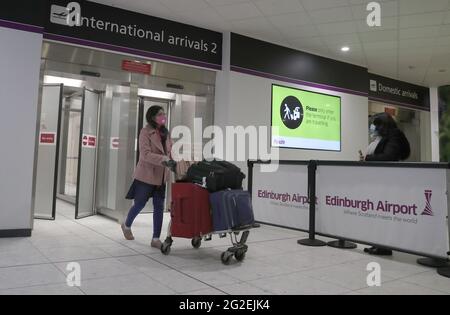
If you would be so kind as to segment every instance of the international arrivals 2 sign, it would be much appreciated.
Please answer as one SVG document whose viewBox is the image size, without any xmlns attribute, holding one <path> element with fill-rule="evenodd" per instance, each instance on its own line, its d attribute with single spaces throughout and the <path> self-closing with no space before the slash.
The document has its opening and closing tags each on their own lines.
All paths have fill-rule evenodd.
<svg viewBox="0 0 450 315">
<path fill-rule="evenodd" d="M 45 38 L 49 40 L 90 47 L 162 60 L 218 70 L 221 70 L 222 60 L 222 34 L 218 32 L 121 9 L 88 1 L 48 0 L 17 0 L 0 3 L 0 26 L 4 26 L 17 29 L 43 33 Z"/>
<path fill-rule="evenodd" d="M 45 26 L 45 38 L 53 40 L 62 41 L 140 55 L 176 62 L 184 63 L 208 68 L 221 69 L 222 57 L 222 34 L 217 32 L 154 17 L 91 2 L 85 1 L 74 2 L 63 0 L 51 0 L 49 10 L 49 18 Z"/>
</svg>

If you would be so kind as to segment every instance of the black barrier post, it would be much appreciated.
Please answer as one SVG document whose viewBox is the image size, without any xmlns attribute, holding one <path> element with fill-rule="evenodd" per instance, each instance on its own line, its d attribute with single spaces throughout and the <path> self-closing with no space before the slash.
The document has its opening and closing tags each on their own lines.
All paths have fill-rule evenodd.
<svg viewBox="0 0 450 315">
<path fill-rule="evenodd" d="M 317 247 L 327 246 L 325 242 L 318 240 L 315 237 L 316 231 L 315 233 L 316 202 L 317 201 L 316 194 L 316 177 L 317 165 L 318 165 L 317 161 L 311 161 L 308 165 L 308 187 L 309 209 L 310 211 L 309 216 L 310 220 L 309 225 L 309 239 L 303 239 L 298 241 L 298 244 L 306 246 Z"/>
<path fill-rule="evenodd" d="M 449 278 L 450 278 L 450 268 L 448 261 L 449 262 L 447 259 L 447 265 L 445 266 L 438 267 L 438 271 L 437 269 L 438 274 L 444 277 Z M 448 252 L 447 255 L 450 255 L 450 252 Z"/>
<path fill-rule="evenodd" d="M 438 270 L 438 274 L 444 277 L 449 278 L 450 278 L 450 267 L 445 267 L 447 268 L 439 268 Z"/>
<path fill-rule="evenodd" d="M 250 196 L 252 196 L 253 188 L 253 173 L 254 165 L 255 161 L 248 160 L 247 162 L 248 170 L 248 191 L 250 194 Z"/>
<path fill-rule="evenodd" d="M 357 248 L 357 244 L 347 241 L 343 239 L 339 239 L 339 240 L 329 242 L 326 244 L 330 247 L 342 249 L 353 249 Z"/>
<path fill-rule="evenodd" d="M 250 195 L 252 199 L 253 185 L 253 173 L 255 161 L 248 160 L 247 162 L 248 168 L 248 191 L 250 194 Z M 260 228 L 261 226 L 260 224 L 255 222 L 253 225 L 253 228 Z M 259 162 L 263 163 L 262 161 L 257 161 L 255 162 Z M 266 161 L 265 163 L 267 163 Z"/>
</svg>

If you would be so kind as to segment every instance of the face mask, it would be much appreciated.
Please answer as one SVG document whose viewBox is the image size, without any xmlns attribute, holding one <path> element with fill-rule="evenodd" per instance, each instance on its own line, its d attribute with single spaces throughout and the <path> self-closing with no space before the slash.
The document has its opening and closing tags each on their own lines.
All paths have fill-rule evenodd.
<svg viewBox="0 0 450 315">
<path fill-rule="evenodd" d="M 369 131 L 371 136 L 374 136 L 375 137 L 379 135 L 378 130 L 377 132 L 376 126 L 372 124 L 370 127 Z"/>
<path fill-rule="evenodd" d="M 157 116 L 156 121 L 157 125 L 160 126 L 165 126 L 167 122 L 167 116 L 165 115 L 159 115 L 161 116 Z"/>
</svg>

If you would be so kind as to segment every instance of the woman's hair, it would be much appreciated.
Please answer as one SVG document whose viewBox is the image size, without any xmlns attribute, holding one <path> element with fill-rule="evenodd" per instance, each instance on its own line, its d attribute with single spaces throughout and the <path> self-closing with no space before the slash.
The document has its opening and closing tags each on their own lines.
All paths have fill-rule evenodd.
<svg viewBox="0 0 450 315">
<path fill-rule="evenodd" d="M 377 130 L 381 136 L 387 136 L 391 130 L 396 129 L 398 129 L 397 123 L 395 121 L 392 117 L 392 116 L 387 113 L 381 113 L 374 115 L 372 118 L 373 123 L 376 127 Z"/>
<path fill-rule="evenodd" d="M 400 157 L 399 155 L 400 160 L 404 160 L 408 159 L 411 153 L 411 148 L 408 140 L 402 131 L 400 131 L 395 121 L 392 116 L 387 113 L 379 113 L 372 117 L 373 124 L 375 125 L 377 130 L 382 137 L 387 137 L 392 131 L 397 130 L 397 132 L 400 136 Z"/>
<path fill-rule="evenodd" d="M 158 127 L 155 121 L 155 118 L 161 110 L 165 110 L 160 106 L 154 105 L 156 106 L 152 106 L 147 110 L 146 115 L 146 119 L 147 123 L 153 127 L 155 129 L 159 128 Z"/>
<path fill-rule="evenodd" d="M 165 146 L 169 132 L 166 126 L 158 126 L 156 122 L 155 123 L 155 118 L 162 109 L 164 111 L 163 107 L 155 105 L 156 106 L 152 106 L 147 110 L 146 115 L 146 120 L 148 124 L 152 127 L 157 130 L 159 130 L 161 136 L 164 149 L 165 151 L 166 147 L 167 146 Z"/>
</svg>

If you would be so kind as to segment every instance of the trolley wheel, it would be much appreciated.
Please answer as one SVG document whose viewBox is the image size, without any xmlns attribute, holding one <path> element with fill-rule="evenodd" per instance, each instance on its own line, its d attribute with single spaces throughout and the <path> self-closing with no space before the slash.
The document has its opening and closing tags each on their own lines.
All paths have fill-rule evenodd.
<svg viewBox="0 0 450 315">
<path fill-rule="evenodd" d="M 201 246 L 202 242 L 202 238 L 196 237 L 197 238 L 193 238 L 191 242 L 192 246 L 196 249 L 199 249 Z"/>
<path fill-rule="evenodd" d="M 171 251 L 171 244 L 164 242 L 161 248 L 161 251 L 163 255 L 169 255 Z"/>
<path fill-rule="evenodd" d="M 229 265 L 231 262 L 231 258 L 233 257 L 233 253 L 231 253 L 227 251 L 225 252 L 223 252 L 221 256 L 222 263 L 225 265 Z"/>
<path fill-rule="evenodd" d="M 242 249 L 240 249 L 236 251 L 234 255 L 236 260 L 239 262 L 241 262 L 245 259 L 246 253 L 246 251 Z"/>
</svg>

